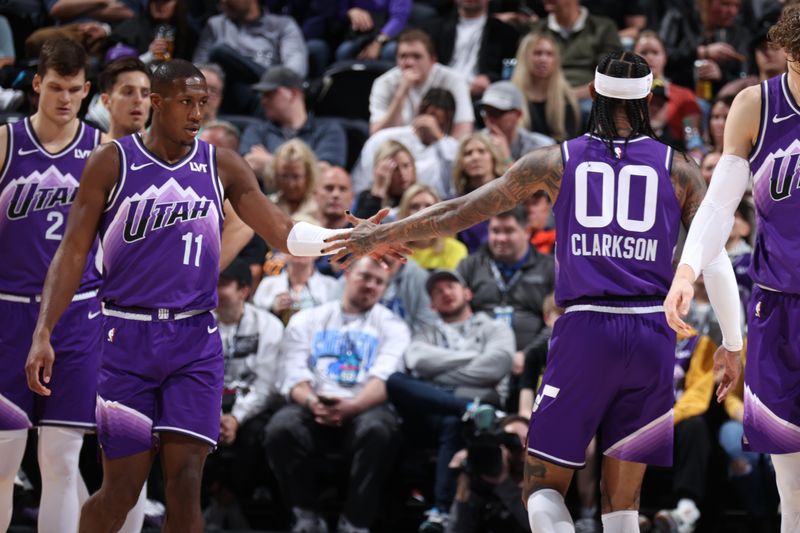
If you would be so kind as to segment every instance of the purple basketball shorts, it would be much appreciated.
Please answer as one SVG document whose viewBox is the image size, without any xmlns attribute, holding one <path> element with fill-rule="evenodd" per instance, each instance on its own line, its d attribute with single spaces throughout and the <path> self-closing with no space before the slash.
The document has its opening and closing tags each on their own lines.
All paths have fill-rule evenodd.
<svg viewBox="0 0 800 533">
<path fill-rule="evenodd" d="M 99 352 L 99 341 L 101 321 L 99 301 L 94 294 L 81 293 L 68 307 L 54 329 L 51 340 L 55 355 L 51 381 L 47 386 L 53 391 L 49 397 L 40 396 L 28 388 L 24 367 L 31 345 L 32 337 L 39 311 L 39 303 L 12 302 L 0 299 L 0 360 L 4 369 L 0 373 L 0 430 L 13 430 L 29 428 L 35 425 L 49 425 L 73 427 L 94 428 L 95 422 L 94 410 Z"/>
<path fill-rule="evenodd" d="M 800 335 L 791 331 L 800 331 L 796 317 L 800 320 L 800 296 L 767 290 L 754 284 L 750 303 L 747 310 L 748 330 L 747 362 L 745 372 L 743 445 L 746 450 L 774 454 L 794 453 L 800 451 Z"/>
<path fill-rule="evenodd" d="M 614 302 L 613 306 L 608 304 L 571 306 L 555 324 L 548 354 L 547 366 L 535 400 L 529 428 L 528 453 L 546 461 L 568 468 L 582 468 L 585 464 L 585 451 L 593 437 L 599 432 L 600 448 L 604 454 L 622 460 L 664 466 L 671 466 L 673 443 L 673 373 L 675 354 L 675 334 L 668 326 L 660 305 L 637 302 Z"/>
<path fill-rule="evenodd" d="M 213 315 L 209 312 L 178 320 L 160 320 L 144 321 L 107 315 L 103 317 L 102 358 L 98 382 L 97 411 L 98 440 L 107 458 L 115 459 L 150 450 L 154 445 L 153 433 L 174 432 L 193 437 L 214 446 L 218 441 L 224 369 L 221 341 Z"/>
</svg>

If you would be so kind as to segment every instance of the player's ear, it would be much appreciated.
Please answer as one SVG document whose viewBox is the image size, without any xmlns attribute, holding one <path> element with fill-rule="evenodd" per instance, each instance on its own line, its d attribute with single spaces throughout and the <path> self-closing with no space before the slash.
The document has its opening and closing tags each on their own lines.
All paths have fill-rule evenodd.
<svg viewBox="0 0 800 533">
<path fill-rule="evenodd" d="M 162 97 L 159 93 L 153 92 L 150 93 L 151 107 L 153 111 L 159 110 L 160 112 L 163 101 Z"/>
<path fill-rule="evenodd" d="M 83 89 L 83 98 L 85 98 L 88 94 L 91 87 L 91 82 L 87 80 L 84 84 Z"/>
<path fill-rule="evenodd" d="M 106 93 L 101 93 L 100 96 L 101 102 L 106 109 L 109 109 L 110 95 Z"/>
<path fill-rule="evenodd" d="M 41 90 L 42 77 L 37 73 L 36 73 L 33 78 L 32 83 L 32 87 L 34 91 L 38 94 Z"/>
</svg>

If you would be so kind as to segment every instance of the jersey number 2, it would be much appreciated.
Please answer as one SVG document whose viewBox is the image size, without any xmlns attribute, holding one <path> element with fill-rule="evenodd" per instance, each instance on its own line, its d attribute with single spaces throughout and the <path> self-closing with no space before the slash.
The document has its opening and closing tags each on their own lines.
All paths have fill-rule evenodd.
<svg viewBox="0 0 800 533">
<path fill-rule="evenodd" d="M 616 177 L 614 170 L 609 164 L 602 162 L 583 162 L 576 168 L 575 179 L 575 215 L 578 222 L 586 228 L 600 228 L 608 226 L 616 216 L 616 221 L 621 228 L 627 231 L 641 233 L 650 230 L 655 222 L 658 191 L 658 176 L 654 168 L 644 165 L 624 165 Z M 632 177 L 645 179 L 643 218 L 639 220 L 630 218 L 630 196 Z M 588 215 L 589 186 L 594 188 L 601 185 L 601 214 Z M 589 175 L 594 174 L 590 184 Z M 616 193 L 616 211 L 615 208 L 615 191 Z M 600 180 L 596 179 L 599 173 Z"/>
<path fill-rule="evenodd" d="M 63 213 L 56 211 L 52 211 L 47 214 L 46 221 L 52 223 L 45 233 L 45 239 L 50 240 L 56 240 L 58 241 L 62 240 L 63 235 L 59 231 L 64 222 L 64 217 Z"/>
</svg>

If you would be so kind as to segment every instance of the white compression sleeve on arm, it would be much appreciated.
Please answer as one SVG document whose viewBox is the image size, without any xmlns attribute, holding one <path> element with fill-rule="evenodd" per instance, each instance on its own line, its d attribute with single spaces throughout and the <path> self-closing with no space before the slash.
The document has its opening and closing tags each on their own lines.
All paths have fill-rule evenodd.
<svg viewBox="0 0 800 533">
<path fill-rule="evenodd" d="M 722 344 L 728 351 L 740 351 L 743 346 L 741 331 L 741 304 L 736 280 L 732 265 L 727 253 L 723 250 L 710 263 L 703 271 L 705 285 L 708 295 L 721 329 L 723 338 Z"/>
<path fill-rule="evenodd" d="M 345 233 L 352 231 L 351 229 L 339 229 L 341 230 L 328 229 L 302 221 L 295 223 L 287 238 L 287 247 L 290 253 L 295 256 L 307 256 L 316 257 L 322 255 L 321 250 L 330 244 L 324 242 L 325 239 L 334 235 Z M 325 255 L 333 254 L 336 251 L 332 251 Z"/>
<path fill-rule="evenodd" d="M 696 214 L 690 227 L 680 262 L 691 267 L 696 278 L 724 247 L 732 227 L 734 213 L 749 183 L 750 169 L 748 161 L 736 155 L 726 154 L 721 157 L 713 173 L 710 186 Z"/>
</svg>

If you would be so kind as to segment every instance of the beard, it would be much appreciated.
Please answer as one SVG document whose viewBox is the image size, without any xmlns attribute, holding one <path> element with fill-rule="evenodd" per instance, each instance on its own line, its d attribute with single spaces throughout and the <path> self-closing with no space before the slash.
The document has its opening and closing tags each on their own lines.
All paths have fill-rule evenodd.
<svg viewBox="0 0 800 533">
<path fill-rule="evenodd" d="M 468 305 L 468 302 L 463 302 L 462 304 L 451 310 L 445 311 L 438 311 L 443 320 L 446 322 L 460 318 L 463 314 Z"/>
</svg>

